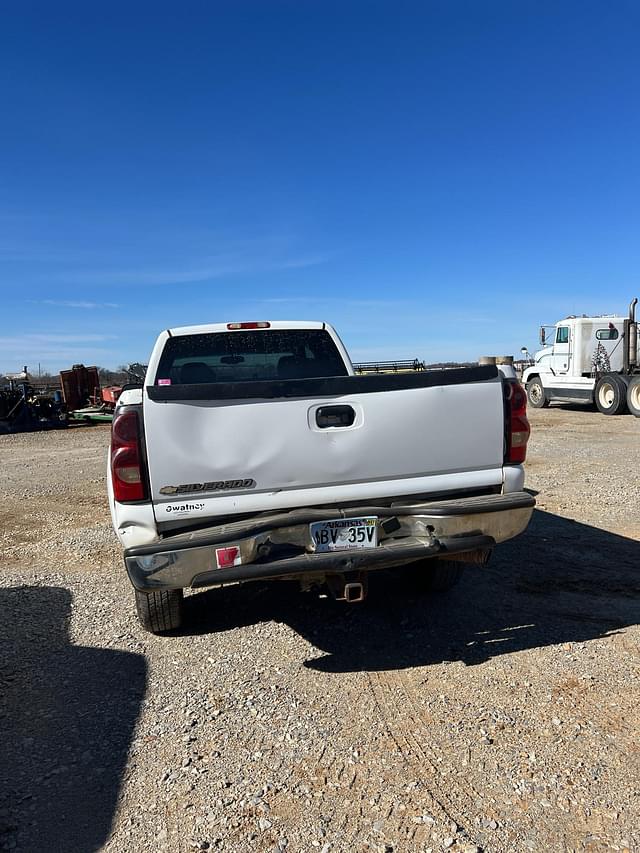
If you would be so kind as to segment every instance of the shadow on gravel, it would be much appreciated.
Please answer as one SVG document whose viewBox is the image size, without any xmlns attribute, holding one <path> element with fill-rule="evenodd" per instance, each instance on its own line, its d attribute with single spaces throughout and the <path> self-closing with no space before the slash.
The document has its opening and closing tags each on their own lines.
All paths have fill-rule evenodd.
<svg viewBox="0 0 640 853">
<path fill-rule="evenodd" d="M 557 410 L 571 412 L 571 411 L 587 413 L 598 414 L 599 416 L 599 412 L 595 403 L 585 404 L 552 401 L 550 405 L 551 410 Z"/>
<path fill-rule="evenodd" d="M 488 567 L 469 566 L 460 584 L 448 593 L 430 596 L 415 594 L 406 570 L 371 573 L 368 600 L 362 605 L 346 605 L 300 592 L 296 584 L 280 582 L 208 591 L 186 598 L 189 633 L 206 633 L 274 619 L 290 625 L 325 654 L 304 662 L 308 667 L 327 672 L 390 670 L 458 660 L 472 666 L 506 653 L 556 644 L 592 640 L 640 621 L 640 542 L 541 511 L 536 511 L 528 530 L 520 537 L 497 548 Z"/>
<path fill-rule="evenodd" d="M 132 653 L 72 646 L 67 633 L 72 599 L 68 589 L 48 587 L 0 588 L 0 849 L 63 851 L 85 853 L 101 849 L 109 835 L 132 734 L 146 687 L 146 664 L 143 656 Z"/>
</svg>

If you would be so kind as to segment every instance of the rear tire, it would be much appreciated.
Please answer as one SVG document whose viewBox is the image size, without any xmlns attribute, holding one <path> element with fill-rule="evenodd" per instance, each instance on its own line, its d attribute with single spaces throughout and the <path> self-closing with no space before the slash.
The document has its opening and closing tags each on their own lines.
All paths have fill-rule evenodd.
<svg viewBox="0 0 640 853">
<path fill-rule="evenodd" d="M 408 570 L 417 589 L 422 592 L 444 592 L 452 588 L 459 583 L 464 573 L 465 563 L 446 560 L 426 559 L 409 566 Z"/>
<path fill-rule="evenodd" d="M 599 379 L 595 387 L 594 396 L 595 402 L 598 409 L 602 414 L 609 415 L 616 415 L 623 414 L 627 409 L 627 386 L 624 380 L 619 376 L 615 374 L 606 374 Z"/>
<path fill-rule="evenodd" d="M 630 379 L 627 389 L 626 401 L 629 412 L 635 416 L 640 418 L 640 376 L 635 376 Z"/>
<path fill-rule="evenodd" d="M 182 625 L 183 611 L 183 589 L 177 590 L 164 590 L 148 593 L 135 590 L 135 595 L 137 614 L 142 627 L 155 635 L 177 630 Z"/>
<path fill-rule="evenodd" d="M 536 376 L 526 384 L 527 399 L 533 408 L 544 408 L 549 407 L 550 403 L 539 376 Z"/>
</svg>

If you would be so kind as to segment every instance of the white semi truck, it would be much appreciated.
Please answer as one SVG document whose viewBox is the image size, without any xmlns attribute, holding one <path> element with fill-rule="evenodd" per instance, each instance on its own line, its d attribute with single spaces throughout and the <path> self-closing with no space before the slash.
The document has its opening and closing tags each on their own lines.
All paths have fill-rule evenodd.
<svg viewBox="0 0 640 853">
<path fill-rule="evenodd" d="M 529 404 L 535 408 L 547 407 L 551 402 L 595 404 L 601 413 L 609 415 L 621 414 L 628 411 L 640 418 L 640 367 L 638 363 L 638 325 L 635 318 L 636 298 L 630 304 L 628 317 L 613 315 L 568 317 L 552 326 L 542 326 L 540 330 L 540 342 L 543 348 L 535 354 L 534 363 L 523 371 L 522 381 L 526 388 Z"/>
</svg>

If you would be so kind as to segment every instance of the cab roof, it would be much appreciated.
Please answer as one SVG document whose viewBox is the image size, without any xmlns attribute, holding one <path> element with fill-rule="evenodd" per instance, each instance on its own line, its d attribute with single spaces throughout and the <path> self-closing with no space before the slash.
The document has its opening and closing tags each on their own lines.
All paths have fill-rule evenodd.
<svg viewBox="0 0 640 853">
<path fill-rule="evenodd" d="M 178 327 L 168 329 L 169 334 L 178 336 L 235 331 L 239 329 L 230 329 L 229 326 L 239 327 L 246 323 L 252 323 L 257 321 L 230 320 L 226 322 Z M 266 328 L 279 330 L 296 329 L 307 329 L 312 330 L 325 328 L 326 324 L 320 321 L 268 320 L 259 320 L 259 324 L 266 323 L 270 324 Z M 257 328 L 256 331 L 263 331 L 263 328 Z"/>
<path fill-rule="evenodd" d="M 573 321 L 576 323 L 591 323 L 601 321 L 618 321 L 623 322 L 625 318 L 623 316 L 612 314 L 605 314 L 599 315 L 588 316 L 584 315 L 580 316 L 571 315 L 553 324 L 556 326 L 565 324 L 569 321 Z"/>
</svg>

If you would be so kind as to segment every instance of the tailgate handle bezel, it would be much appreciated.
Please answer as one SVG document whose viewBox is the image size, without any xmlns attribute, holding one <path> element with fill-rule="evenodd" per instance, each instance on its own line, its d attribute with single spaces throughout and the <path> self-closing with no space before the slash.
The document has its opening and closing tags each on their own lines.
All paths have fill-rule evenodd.
<svg viewBox="0 0 640 853">
<path fill-rule="evenodd" d="M 316 424 L 320 429 L 333 428 L 347 428 L 353 426 L 356 418 L 356 413 L 353 407 L 349 405 L 333 405 L 329 406 L 321 406 L 316 411 Z"/>
</svg>

